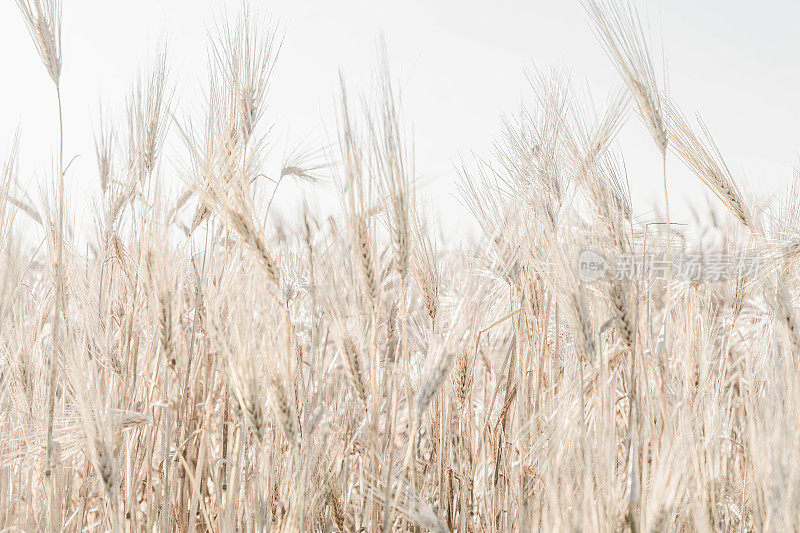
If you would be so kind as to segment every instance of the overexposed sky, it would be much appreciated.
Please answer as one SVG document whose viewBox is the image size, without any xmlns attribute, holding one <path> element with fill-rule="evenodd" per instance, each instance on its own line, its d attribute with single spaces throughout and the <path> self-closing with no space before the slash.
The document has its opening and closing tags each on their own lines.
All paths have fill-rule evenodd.
<svg viewBox="0 0 800 533">
<path fill-rule="evenodd" d="M 272 136 L 277 154 L 300 141 L 324 143 L 326 132 L 332 133 L 338 70 L 343 69 L 351 92 L 368 89 L 375 62 L 377 38 L 384 34 L 394 78 L 401 80 L 404 118 L 414 133 L 417 173 L 424 182 L 423 194 L 448 232 L 468 227 L 466 212 L 456 199 L 454 163 L 472 153 L 487 157 L 501 126 L 502 114 L 512 114 L 532 98 L 524 74 L 525 67 L 559 66 L 569 71 L 576 86 L 589 87 L 598 103 L 621 82 L 594 37 L 578 0 L 479 1 L 296 1 L 251 2 L 283 28 L 285 36 L 271 88 L 265 120 L 275 125 Z M 800 33 L 795 29 L 800 16 L 800 3 L 785 0 L 766 2 L 711 0 L 639 0 L 658 45 L 663 40 L 671 94 L 686 113 L 701 112 L 744 190 L 776 194 L 791 178 L 800 153 Z M 69 190 L 80 200 L 71 207 L 79 226 L 97 186 L 92 136 L 100 104 L 121 118 L 124 100 L 132 81 L 162 36 L 167 39 L 178 108 L 197 100 L 206 76 L 206 29 L 222 11 L 234 14 L 242 4 L 237 0 L 139 0 L 135 1 L 65 0 L 63 11 L 63 89 L 67 159 L 77 156 L 68 176 Z M 50 167 L 57 140 L 53 86 L 40 62 L 14 1 L 0 1 L 0 154 L 4 155 L 18 126 L 21 134 L 21 182 L 35 198 Z M 621 136 L 637 214 L 646 214 L 662 197 L 659 158 L 645 130 L 633 116 Z M 672 157 L 670 164 L 671 198 L 678 216 L 685 216 L 688 201 L 704 208 L 706 192 Z M 280 193 L 289 198 L 297 192 L 289 187 Z"/>
</svg>

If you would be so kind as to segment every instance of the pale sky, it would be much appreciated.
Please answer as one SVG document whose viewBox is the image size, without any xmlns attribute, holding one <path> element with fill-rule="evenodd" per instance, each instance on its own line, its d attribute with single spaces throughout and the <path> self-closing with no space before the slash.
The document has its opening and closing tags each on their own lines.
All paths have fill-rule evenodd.
<svg viewBox="0 0 800 533">
<path fill-rule="evenodd" d="M 559 66 L 569 71 L 576 86 L 589 87 L 599 102 L 621 82 L 594 37 L 578 0 L 395 2 L 278 0 L 252 3 L 284 28 L 285 37 L 272 84 L 265 120 L 273 124 L 275 152 L 305 139 L 323 142 L 327 131 L 332 133 L 338 69 L 344 71 L 351 93 L 369 89 L 378 36 L 385 35 L 394 78 L 401 80 L 404 118 L 414 133 L 417 173 L 424 181 L 423 195 L 449 232 L 465 228 L 466 212 L 456 199 L 454 163 L 472 153 L 487 157 L 505 114 L 512 114 L 532 96 L 524 75 L 524 68 Z M 800 154 L 800 31 L 800 3 L 787 1 L 639 0 L 657 44 L 663 41 L 671 94 L 688 115 L 700 111 L 743 189 L 776 194 L 791 178 Z M 213 0 L 141 0 L 135 1 L 65 0 L 63 11 L 63 90 L 67 158 L 77 157 L 66 180 L 79 202 L 72 207 L 77 219 L 87 214 L 80 203 L 97 190 L 92 134 L 100 102 L 120 117 L 127 90 L 161 37 L 167 38 L 178 107 L 197 98 L 205 78 L 207 29 L 220 12 L 236 13 L 241 2 Z M 0 152 L 4 157 L 17 126 L 21 133 L 21 181 L 35 197 L 57 145 L 53 86 L 37 56 L 14 0 L 0 1 L 0 126 Z M 662 198 L 660 161 L 644 127 L 633 116 L 619 139 L 626 156 L 636 213 L 645 214 Z M 703 209 L 707 193 L 674 157 L 670 161 L 671 201 L 678 216 L 685 216 L 687 201 Z M 290 187 L 281 192 L 287 200 L 298 194 Z"/>
</svg>

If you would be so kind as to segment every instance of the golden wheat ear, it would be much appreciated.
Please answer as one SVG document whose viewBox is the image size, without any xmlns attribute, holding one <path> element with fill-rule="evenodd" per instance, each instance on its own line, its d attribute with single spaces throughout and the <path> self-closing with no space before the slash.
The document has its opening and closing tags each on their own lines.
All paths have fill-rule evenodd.
<svg viewBox="0 0 800 533">
<path fill-rule="evenodd" d="M 707 127 L 700 117 L 697 117 L 702 137 L 694 131 L 676 104 L 670 102 L 667 109 L 671 129 L 673 136 L 672 149 L 683 163 L 720 199 L 725 206 L 744 226 L 754 229 L 754 220 L 736 183 Z"/>
<path fill-rule="evenodd" d="M 659 87 L 654 66 L 641 20 L 634 3 L 629 0 L 583 0 L 583 4 L 598 38 L 601 44 L 625 83 L 636 104 L 640 116 L 648 128 L 657 147 L 662 154 L 666 153 L 668 142 L 667 124 L 664 116 L 662 91 Z"/>
<path fill-rule="evenodd" d="M 61 49 L 61 0 L 16 0 L 22 14 L 37 51 L 47 71 L 55 85 L 59 87 L 62 66 Z"/>
</svg>

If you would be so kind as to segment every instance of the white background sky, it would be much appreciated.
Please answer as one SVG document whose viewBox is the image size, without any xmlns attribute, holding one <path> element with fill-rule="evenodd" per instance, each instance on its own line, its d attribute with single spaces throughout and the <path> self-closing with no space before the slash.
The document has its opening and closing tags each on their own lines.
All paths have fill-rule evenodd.
<svg viewBox="0 0 800 533">
<path fill-rule="evenodd" d="M 532 97 L 523 73 L 526 66 L 547 68 L 556 64 L 570 71 L 575 84 L 589 86 L 598 101 L 621 82 L 593 36 L 578 0 L 383 2 L 280 0 L 254 3 L 262 13 L 273 17 L 286 30 L 265 119 L 274 124 L 275 152 L 306 138 L 324 142 L 325 130 L 332 131 L 338 68 L 342 68 L 352 92 L 369 87 L 378 35 L 385 35 L 394 78 L 401 80 L 405 122 L 414 129 L 417 174 L 426 182 L 422 192 L 448 232 L 469 227 L 465 210 L 455 198 L 455 161 L 473 152 L 485 157 L 500 129 L 502 113 L 511 114 Z M 655 37 L 663 39 L 671 93 L 686 113 L 701 112 L 744 190 L 776 195 L 791 178 L 800 153 L 800 31 L 800 3 L 788 1 L 676 0 L 640 0 Z M 67 178 L 71 192 L 80 199 L 71 207 L 79 225 L 88 217 L 89 196 L 97 190 L 92 134 L 100 104 L 119 113 L 128 88 L 160 37 L 167 35 L 178 106 L 198 98 L 206 64 L 206 29 L 221 12 L 236 13 L 240 2 L 213 0 L 143 0 L 131 1 L 65 0 L 63 19 L 63 87 L 67 157 L 78 156 Z M 14 0 L 2 0 L 0 10 L 0 153 L 5 154 L 17 126 L 21 133 L 21 183 L 36 197 L 57 144 L 53 87 L 34 50 Z M 644 128 L 633 117 L 621 136 L 637 214 L 646 214 L 661 198 L 660 161 Z M 677 215 L 685 217 L 687 202 L 704 208 L 706 191 L 672 159 L 670 164 L 671 196 Z M 281 193 L 290 198 L 295 192 L 289 187 Z"/>
</svg>

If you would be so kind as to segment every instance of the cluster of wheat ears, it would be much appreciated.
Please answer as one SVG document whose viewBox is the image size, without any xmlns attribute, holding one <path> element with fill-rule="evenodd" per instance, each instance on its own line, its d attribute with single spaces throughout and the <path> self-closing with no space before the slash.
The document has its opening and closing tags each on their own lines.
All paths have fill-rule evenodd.
<svg viewBox="0 0 800 533">
<path fill-rule="evenodd" d="M 103 122 L 95 137 L 97 165 L 96 231 L 83 238 L 67 217 L 70 154 L 58 147 L 52 186 L 38 203 L 23 192 L 13 148 L 0 174 L 0 519 L 3 530 L 285 531 L 792 530 L 800 523 L 800 332 L 796 307 L 799 204 L 759 205 L 744 198 L 703 122 L 694 127 L 663 90 L 635 7 L 623 0 L 584 0 L 587 16 L 625 85 L 601 108 L 589 105 L 558 72 L 529 75 L 536 105 L 506 122 L 493 156 L 458 168 L 461 196 L 483 231 L 479 241 L 455 249 L 439 243 L 422 213 L 410 139 L 399 114 L 399 98 L 385 62 L 380 62 L 374 90 L 353 106 L 342 81 L 335 132 L 322 158 L 293 156 L 274 174 L 264 167 L 270 140 L 263 116 L 279 42 L 275 30 L 245 8 L 211 31 L 209 79 L 201 111 L 180 113 L 163 53 L 134 86 L 120 121 Z M 608 259 L 656 252 L 672 258 L 693 244 L 664 219 L 635 218 L 616 137 L 629 112 L 641 120 L 662 157 L 664 195 L 668 189 L 668 160 L 685 165 L 718 197 L 723 213 L 703 230 L 716 236 L 714 253 L 749 249 L 765 259 L 764 269 L 720 282 L 666 276 L 628 280 L 609 275 L 588 283 L 577 270 L 580 250 L 593 249 Z M 61 138 L 61 0 L 17 0 L 37 52 L 54 84 Z M 293 194 L 283 182 L 320 180 L 340 194 L 341 212 L 323 219 L 299 201 L 297 223 L 281 222 L 269 213 L 274 199 Z M 167 143 L 180 155 L 177 175 L 161 160 Z M 169 195 L 168 182 L 184 184 L 182 194 Z M 662 188 L 661 171 L 651 183 Z"/>
</svg>

